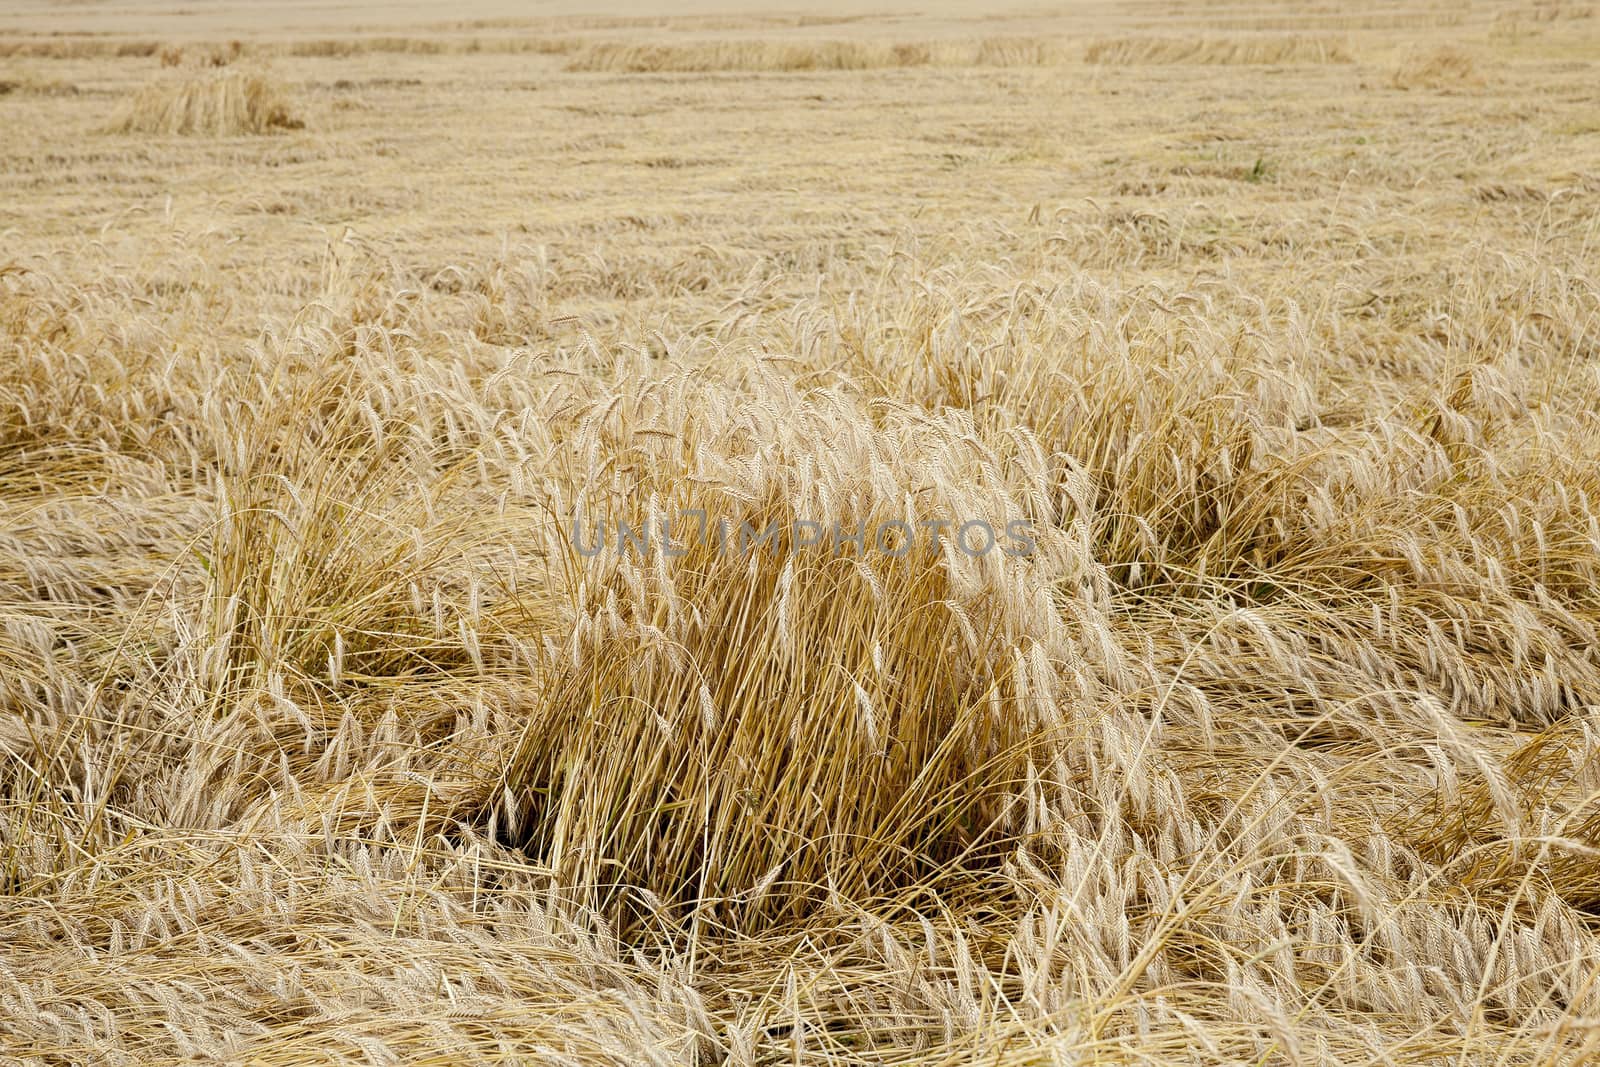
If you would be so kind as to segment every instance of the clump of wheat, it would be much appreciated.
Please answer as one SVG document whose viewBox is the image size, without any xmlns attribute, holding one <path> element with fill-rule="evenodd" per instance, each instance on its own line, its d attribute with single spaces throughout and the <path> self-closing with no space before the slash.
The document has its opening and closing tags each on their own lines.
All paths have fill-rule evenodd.
<svg viewBox="0 0 1600 1067">
<path fill-rule="evenodd" d="M 1480 87 L 1486 83 L 1478 61 L 1470 52 L 1457 46 L 1445 44 L 1431 47 L 1413 46 L 1402 51 L 1389 72 L 1389 85 L 1401 89 L 1443 89 Z"/>
<path fill-rule="evenodd" d="M 79 94 L 78 86 L 60 79 L 32 77 L 19 80 L 8 79 L 0 80 L 0 96 L 12 93 L 45 96 L 73 96 Z"/>
<path fill-rule="evenodd" d="M 605 71 L 623 73 L 749 71 L 790 72 L 940 66 L 950 67 L 969 66 L 1024 67 L 1064 62 L 1067 50 L 1052 39 L 982 38 L 971 42 L 946 40 L 897 43 L 845 40 L 790 43 L 766 40 L 705 41 L 688 44 L 636 44 L 628 42 L 600 42 L 585 47 L 572 56 L 565 68 L 570 71 Z"/>
<path fill-rule="evenodd" d="M 186 64 L 203 67 L 224 67 L 239 59 L 244 51 L 243 43 L 235 39 L 223 43 L 205 44 L 173 44 L 162 47 L 158 56 L 162 67 L 178 67 Z"/>
<path fill-rule="evenodd" d="M 1023 611 L 1048 595 L 1054 563 L 968 556 L 954 546 L 954 525 L 936 551 L 930 540 L 880 549 L 876 532 L 884 521 L 986 518 L 998 526 L 1026 512 L 1002 480 L 940 481 L 919 515 L 907 510 L 927 472 L 999 470 L 1002 461 L 964 439 L 961 425 L 898 411 L 874 420 L 856 404 L 769 386 L 743 396 L 704 382 L 671 380 L 595 400 L 569 445 L 599 473 L 623 455 L 635 456 L 634 475 L 625 487 L 583 479 L 563 506 L 581 514 L 582 540 L 604 539 L 600 516 L 613 517 L 656 539 L 648 552 L 612 539 L 578 577 L 571 636 L 544 660 L 542 692 L 521 709 L 527 722 L 504 780 L 498 821 L 513 838 L 549 860 L 565 883 L 605 899 L 616 884 L 636 886 L 664 906 L 714 908 L 720 922 L 768 922 L 822 903 L 902 892 L 950 868 L 997 867 L 1013 825 L 1005 809 L 1057 720 L 1055 671 L 1040 656 L 1058 644 L 1056 630 Z M 796 523 L 815 523 L 823 544 L 810 546 Z M 668 533 L 683 554 L 664 555 Z M 865 543 L 840 540 L 865 527 Z"/>
<path fill-rule="evenodd" d="M 278 130 L 301 129 L 305 123 L 293 113 L 282 86 L 263 73 L 229 69 L 225 71 L 162 76 L 146 84 L 126 103 L 107 131 L 124 134 L 232 136 L 269 133 Z"/>
<path fill-rule="evenodd" d="M 1195 37 L 1189 38 L 1125 37 L 1092 41 L 1085 49 L 1084 59 L 1091 64 L 1114 65 L 1168 64 L 1226 65 L 1313 64 L 1348 63 L 1351 59 L 1346 43 L 1338 37 L 1287 35 L 1283 36 Z"/>
<path fill-rule="evenodd" d="M 0 56 L 32 57 L 50 59 L 125 58 L 157 56 L 164 46 L 160 41 L 131 39 L 102 35 L 50 34 L 0 40 Z"/>
</svg>

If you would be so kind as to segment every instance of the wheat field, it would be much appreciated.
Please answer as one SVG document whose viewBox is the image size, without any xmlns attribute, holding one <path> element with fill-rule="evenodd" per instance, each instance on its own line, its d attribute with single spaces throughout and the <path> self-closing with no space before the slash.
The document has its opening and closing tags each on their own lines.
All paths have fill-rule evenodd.
<svg viewBox="0 0 1600 1067">
<path fill-rule="evenodd" d="M 1600 1062 L 1600 21 L 1592 4 L 1545 0 L 1078 4 L 1004 9 L 823 0 L 779 12 L 729 0 L 617 13 L 472 0 L 452 7 L 20 0 L 0 19 L 0 1065 L 74 1064 L 1575 1065 Z"/>
</svg>

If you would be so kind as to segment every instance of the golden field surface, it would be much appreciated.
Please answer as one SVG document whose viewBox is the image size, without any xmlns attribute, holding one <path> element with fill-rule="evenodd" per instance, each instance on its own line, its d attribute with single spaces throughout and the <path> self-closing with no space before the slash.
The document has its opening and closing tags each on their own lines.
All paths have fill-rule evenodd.
<svg viewBox="0 0 1600 1067">
<path fill-rule="evenodd" d="M 283 3 L 21 0 L 0 18 L 0 1064 L 1574 1064 L 1600 1055 L 1600 13 L 1568 0 L 1092 4 L 991 11 L 829 1 L 779 12 L 721 2 L 597 15 L 568 6 Z M 1031 553 L 840 541 L 840 531 L 965 520 L 1028 524 Z M 702 537 L 590 549 L 608 522 L 654 530 L 687 512 L 774 536 L 742 553 Z"/>
</svg>

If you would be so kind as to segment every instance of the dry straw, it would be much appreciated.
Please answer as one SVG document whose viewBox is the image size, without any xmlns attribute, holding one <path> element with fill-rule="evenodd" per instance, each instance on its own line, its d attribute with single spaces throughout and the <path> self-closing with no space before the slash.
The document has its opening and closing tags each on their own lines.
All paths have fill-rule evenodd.
<svg viewBox="0 0 1600 1067">
<path fill-rule="evenodd" d="M 1287 35 L 1283 36 L 1196 37 L 1184 38 L 1126 37 L 1093 41 L 1087 47 L 1084 54 L 1087 63 L 1107 65 L 1177 64 L 1226 65 L 1325 64 L 1352 62 L 1347 45 L 1340 37 Z"/>
<path fill-rule="evenodd" d="M 237 136 L 303 128 L 304 122 L 293 113 L 281 86 L 265 73 L 230 68 L 225 70 L 162 74 L 141 88 L 108 127 L 108 132 L 126 134 Z"/>
<path fill-rule="evenodd" d="M 1478 62 L 1472 53 L 1454 45 L 1442 45 L 1433 47 L 1412 46 L 1401 51 L 1390 72 L 1389 85 L 1401 89 L 1444 89 L 1480 87 L 1486 83 Z"/>
<path fill-rule="evenodd" d="M 764 40 L 703 41 L 690 44 L 637 44 L 626 42 L 603 42 L 584 47 L 568 60 L 567 71 L 634 73 L 713 72 L 721 71 L 784 72 L 856 70 L 929 66 L 966 67 L 981 66 L 1014 67 L 1040 66 L 1066 61 L 1070 55 L 1062 43 L 1052 39 L 991 37 L 973 41 L 953 40 L 895 43 L 847 40 L 787 42 Z"/>
</svg>

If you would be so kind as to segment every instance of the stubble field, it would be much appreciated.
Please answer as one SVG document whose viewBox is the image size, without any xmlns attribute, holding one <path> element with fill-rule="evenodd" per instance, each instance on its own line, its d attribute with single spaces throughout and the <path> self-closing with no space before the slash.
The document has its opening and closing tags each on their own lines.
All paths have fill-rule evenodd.
<svg viewBox="0 0 1600 1067">
<path fill-rule="evenodd" d="M 1143 1064 L 1585 1064 L 1600 1050 L 1600 12 L 1577 3 L 1107 4 L 978 15 L 955 8 L 526 15 L 509 6 L 338 8 L 31 2 L 0 14 L 0 1063 Z M 972 551 L 923 524 L 1024 521 L 1034 552 Z M 683 534 L 686 511 L 728 529 L 778 532 L 746 551 Z M 679 531 L 640 550 L 616 537 L 617 523 Z M 919 536 L 898 549 L 870 533 L 900 522 Z"/>
</svg>

